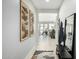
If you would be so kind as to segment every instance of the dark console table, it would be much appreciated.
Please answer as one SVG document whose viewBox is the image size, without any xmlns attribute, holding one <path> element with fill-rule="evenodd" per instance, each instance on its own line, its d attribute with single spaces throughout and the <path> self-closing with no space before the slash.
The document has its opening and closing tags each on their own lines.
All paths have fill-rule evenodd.
<svg viewBox="0 0 79 59">
<path fill-rule="evenodd" d="M 72 57 L 70 53 L 64 48 L 65 49 L 61 52 L 60 50 L 62 49 L 60 48 L 59 47 L 57 44 L 56 53 L 59 57 L 59 59 L 72 59 Z"/>
</svg>

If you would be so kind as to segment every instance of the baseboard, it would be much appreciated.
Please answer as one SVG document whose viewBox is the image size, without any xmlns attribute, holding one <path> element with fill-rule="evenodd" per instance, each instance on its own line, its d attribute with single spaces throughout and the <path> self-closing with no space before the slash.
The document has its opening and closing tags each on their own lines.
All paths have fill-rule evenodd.
<svg viewBox="0 0 79 59">
<path fill-rule="evenodd" d="M 24 58 L 27 59 L 31 59 L 33 55 L 36 50 L 36 46 L 34 46 L 30 51 L 26 57 Z"/>
</svg>

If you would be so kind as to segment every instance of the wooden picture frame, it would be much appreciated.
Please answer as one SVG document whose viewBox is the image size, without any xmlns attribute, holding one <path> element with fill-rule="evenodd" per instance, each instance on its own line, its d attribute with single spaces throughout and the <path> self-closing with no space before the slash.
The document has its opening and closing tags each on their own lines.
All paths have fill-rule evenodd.
<svg viewBox="0 0 79 59">
<path fill-rule="evenodd" d="M 20 0 L 20 41 L 23 41 L 29 38 L 30 36 L 31 38 L 31 36 L 34 32 L 34 16 L 32 12 L 29 8 L 24 1 L 25 0 Z"/>
<path fill-rule="evenodd" d="M 20 0 L 20 41 L 22 41 L 26 39 L 27 37 L 28 39 L 29 31 L 28 33 L 29 27 L 29 9 L 26 4 L 23 0 Z"/>
<path fill-rule="evenodd" d="M 34 32 L 34 16 L 31 10 L 29 10 L 29 36 L 31 36 Z"/>
</svg>

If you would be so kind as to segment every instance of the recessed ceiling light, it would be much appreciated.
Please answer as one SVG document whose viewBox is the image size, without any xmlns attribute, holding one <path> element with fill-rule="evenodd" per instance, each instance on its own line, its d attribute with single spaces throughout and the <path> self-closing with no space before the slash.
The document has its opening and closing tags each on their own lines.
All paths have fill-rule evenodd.
<svg viewBox="0 0 79 59">
<path fill-rule="evenodd" d="M 44 1 L 49 2 L 51 0 L 46 0 Z"/>
</svg>

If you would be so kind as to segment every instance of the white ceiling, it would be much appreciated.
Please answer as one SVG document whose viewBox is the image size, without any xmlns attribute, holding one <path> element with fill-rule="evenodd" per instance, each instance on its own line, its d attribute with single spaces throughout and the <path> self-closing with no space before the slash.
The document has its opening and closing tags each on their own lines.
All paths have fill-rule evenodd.
<svg viewBox="0 0 79 59">
<path fill-rule="evenodd" d="M 34 5 L 37 9 L 58 9 L 61 5 L 63 1 L 64 0 L 51 0 L 48 2 L 47 2 L 44 0 L 30 0 Z"/>
</svg>

